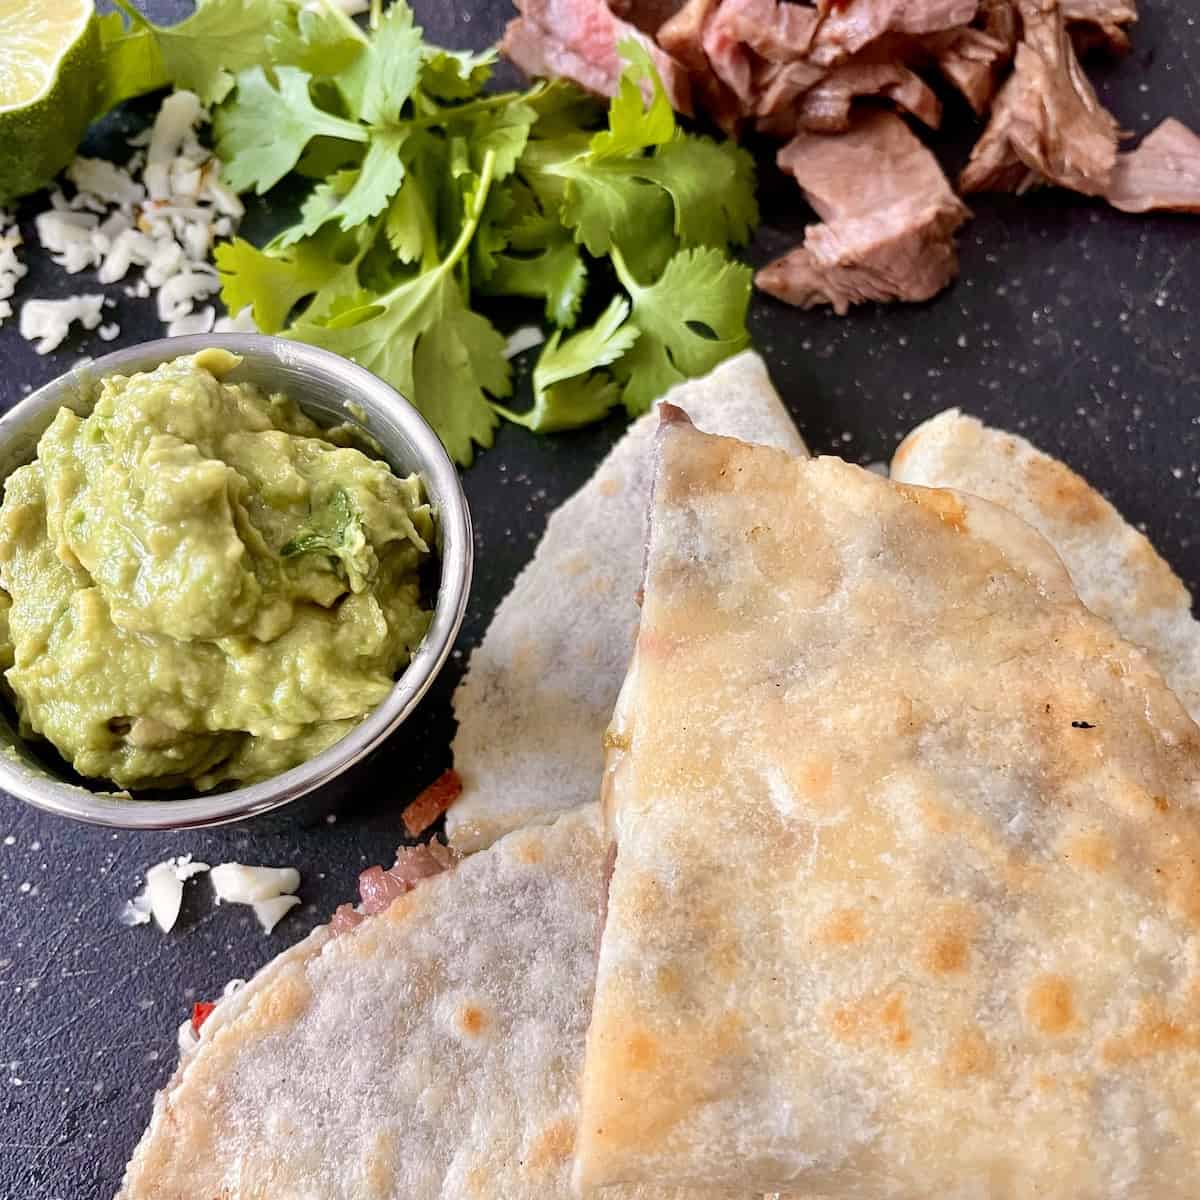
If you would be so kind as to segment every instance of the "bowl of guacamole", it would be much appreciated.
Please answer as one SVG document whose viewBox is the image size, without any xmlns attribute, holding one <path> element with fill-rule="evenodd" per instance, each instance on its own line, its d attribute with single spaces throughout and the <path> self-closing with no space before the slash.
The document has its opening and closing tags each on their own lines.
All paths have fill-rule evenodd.
<svg viewBox="0 0 1200 1200">
<path fill-rule="evenodd" d="M 371 751 L 408 715 L 445 661 L 464 611 L 471 570 L 471 528 L 456 470 L 417 411 L 377 377 L 328 352 L 264 335 L 211 335 L 155 341 L 87 364 L 31 396 L 0 420 L 0 690 L 0 787 L 36 804 L 82 819 L 120 826 L 175 827 L 219 823 L 277 807 L 323 784 Z"/>
</svg>

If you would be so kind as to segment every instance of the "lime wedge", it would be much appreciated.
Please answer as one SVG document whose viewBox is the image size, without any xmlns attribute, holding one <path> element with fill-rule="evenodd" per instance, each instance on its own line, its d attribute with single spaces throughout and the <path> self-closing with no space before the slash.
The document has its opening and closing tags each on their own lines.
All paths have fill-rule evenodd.
<svg viewBox="0 0 1200 1200">
<path fill-rule="evenodd" d="M 70 161 L 97 105 L 101 79 L 100 37 L 93 0 L 0 0 L 0 203 L 45 185 Z"/>
</svg>

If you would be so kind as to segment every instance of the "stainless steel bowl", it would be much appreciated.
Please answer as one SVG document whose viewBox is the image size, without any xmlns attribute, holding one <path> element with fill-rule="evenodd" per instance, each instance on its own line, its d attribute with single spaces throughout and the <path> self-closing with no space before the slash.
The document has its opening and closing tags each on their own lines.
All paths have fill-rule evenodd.
<svg viewBox="0 0 1200 1200">
<path fill-rule="evenodd" d="M 398 473 L 419 472 L 436 515 L 440 542 L 440 575 L 434 616 L 428 633 L 386 700 L 347 736 L 316 757 L 272 779 L 233 790 L 161 800 L 145 800 L 85 788 L 57 776 L 35 757 L 7 718 L 0 712 L 0 789 L 48 811 L 96 824 L 145 830 L 209 826 L 239 820 L 277 808 L 329 782 L 378 746 L 413 710 L 447 659 L 465 610 L 472 572 L 473 544 L 469 513 L 458 475 L 436 435 L 412 405 L 376 376 L 336 354 L 280 338 L 245 334 L 210 334 L 163 339 L 124 349 L 77 368 L 30 395 L 0 419 L 0 479 L 34 458 L 38 440 L 63 405 L 85 415 L 90 410 L 98 381 L 105 376 L 150 370 L 167 360 L 217 346 L 242 356 L 243 362 L 228 378 L 287 393 L 321 424 L 352 422 L 370 434 Z"/>
</svg>

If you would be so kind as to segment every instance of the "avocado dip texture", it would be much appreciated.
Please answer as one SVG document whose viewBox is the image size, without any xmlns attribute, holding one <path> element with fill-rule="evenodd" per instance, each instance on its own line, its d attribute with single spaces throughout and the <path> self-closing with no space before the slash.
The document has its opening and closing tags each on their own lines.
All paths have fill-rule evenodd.
<svg viewBox="0 0 1200 1200">
<path fill-rule="evenodd" d="M 223 379 L 241 360 L 223 350 L 209 349 L 142 374 L 104 378 L 91 416 L 61 410 L 38 444 L 37 459 L 8 477 L 0 512 L 0 663 L 25 736 L 49 740 L 79 774 L 134 789 L 250 783 L 290 769 L 333 744 L 384 699 L 428 627 L 430 613 L 421 603 L 418 569 L 434 539 L 433 519 L 416 475 L 401 480 L 386 466 L 312 423 L 288 397 Z"/>
</svg>

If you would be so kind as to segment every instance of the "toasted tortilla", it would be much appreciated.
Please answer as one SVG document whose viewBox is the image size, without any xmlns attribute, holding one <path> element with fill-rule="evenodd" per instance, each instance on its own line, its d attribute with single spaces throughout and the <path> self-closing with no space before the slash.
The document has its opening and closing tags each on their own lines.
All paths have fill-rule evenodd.
<svg viewBox="0 0 1200 1200">
<path fill-rule="evenodd" d="M 550 825 L 521 831 L 393 902 L 386 911 L 335 937 L 325 926 L 271 963 L 241 991 L 222 1001 L 202 1028 L 200 1042 L 155 1101 L 151 1122 L 127 1169 L 119 1200 L 301 1200 L 471 1200 L 567 1200 L 577 1109 L 577 1087 L 591 987 L 602 870 L 602 843 L 594 804 Z M 673 1200 L 677 1193 L 657 1187 L 621 1194 L 619 1200 Z"/>
<path fill-rule="evenodd" d="M 1025 522 L 977 497 L 893 483 L 832 458 L 806 460 L 704 434 L 675 419 L 662 432 L 651 517 L 644 605 L 633 672 L 620 698 L 606 785 L 606 823 L 616 846 L 584 1072 L 576 1178 L 585 1192 L 618 1182 L 741 1186 L 854 1199 L 1185 1200 L 1200 1175 L 1200 732 L 1147 657 L 1079 602 L 1058 556 Z"/>
<path fill-rule="evenodd" d="M 460 852 L 476 851 L 507 831 L 595 800 L 603 766 L 602 740 L 634 645 L 638 616 L 635 594 L 640 583 L 652 445 L 657 416 L 652 412 L 636 421 L 586 484 L 551 516 L 543 540 L 496 613 L 482 643 L 475 649 L 454 701 L 458 727 L 452 753 L 465 790 L 446 815 L 447 838 Z M 702 428 L 804 454 L 804 445 L 757 355 L 747 352 L 725 361 L 706 377 L 678 386 L 670 395 L 688 408 Z"/>
<path fill-rule="evenodd" d="M 915 428 L 898 448 L 892 463 L 892 477 L 908 483 L 958 489 L 987 499 L 1008 509 L 1037 529 L 1059 553 L 1084 604 L 1112 623 L 1126 639 L 1144 648 L 1195 720 L 1200 721 L 1200 624 L 1192 616 L 1192 595 L 1143 534 L 1127 523 L 1113 506 L 1076 473 L 1023 438 L 988 426 L 951 408 Z"/>
</svg>

